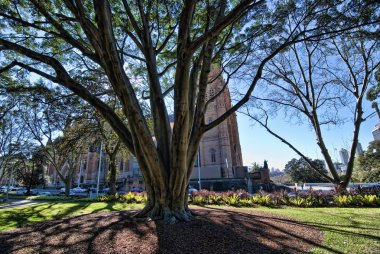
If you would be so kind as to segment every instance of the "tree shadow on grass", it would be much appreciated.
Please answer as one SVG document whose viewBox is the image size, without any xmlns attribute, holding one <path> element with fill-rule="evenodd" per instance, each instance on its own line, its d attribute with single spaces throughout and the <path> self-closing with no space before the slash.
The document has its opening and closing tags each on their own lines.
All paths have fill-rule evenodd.
<svg viewBox="0 0 380 254">
<path fill-rule="evenodd" d="M 281 216 L 276 216 L 271 218 L 269 222 L 265 220 L 268 218 L 266 213 L 260 214 L 254 214 L 255 220 L 260 222 L 265 225 L 269 225 L 279 231 L 283 231 L 282 228 L 272 224 L 280 224 L 285 223 L 288 229 L 285 230 L 288 235 L 303 242 L 307 242 L 314 245 L 314 247 L 318 247 L 323 249 L 331 253 L 343 253 L 339 250 L 321 244 L 310 242 L 309 236 L 293 234 L 295 233 L 287 230 L 293 226 L 309 227 L 315 229 L 336 233 L 343 235 L 346 237 L 352 237 L 356 239 L 361 238 L 374 241 L 380 241 L 380 237 L 378 235 L 380 231 L 380 228 L 371 227 L 371 225 L 365 226 L 358 226 L 356 221 L 351 222 L 354 225 L 340 225 L 324 223 L 312 222 L 303 223 Z M 227 214 L 230 219 L 225 221 L 235 221 L 238 217 L 240 221 L 244 217 L 249 220 L 252 215 L 251 214 L 252 210 L 247 210 L 246 212 L 240 211 L 236 209 L 226 210 L 218 208 L 208 208 L 214 210 L 222 210 Z M 374 234 L 354 232 L 353 233 L 352 229 L 356 229 L 367 230 Z"/>
<path fill-rule="evenodd" d="M 43 215 L 43 212 L 51 208 L 54 204 L 55 203 L 52 203 L 48 205 L 45 204 L 32 206 L 23 207 L 16 210 L 14 209 L 8 209 L 1 211 L 0 226 L 5 226 L 10 223 L 15 223 L 16 227 L 20 227 L 24 226 L 29 223 L 31 223 L 31 219 L 39 220 L 43 220 L 47 219 L 45 215 Z"/>
<path fill-rule="evenodd" d="M 361 237 L 377 241 L 380 241 L 380 237 L 376 235 L 354 232 L 349 230 L 345 230 L 344 228 L 353 229 L 358 229 L 372 231 L 380 234 L 380 228 L 376 227 L 372 227 L 372 225 L 367 225 L 364 227 L 360 225 L 364 225 L 363 224 L 355 220 L 355 217 L 349 218 L 342 216 L 336 216 L 344 219 L 350 224 L 345 224 L 341 225 L 337 224 L 333 224 L 314 222 L 307 222 L 306 224 L 314 227 L 321 230 L 326 231 L 343 234 L 349 236 L 357 237 Z M 283 217 L 272 218 L 274 220 L 284 222 L 291 224 L 305 225 L 305 223 L 300 222 L 290 219 Z M 234 212 L 243 216 L 247 215 L 244 213 L 240 213 L 235 210 Z M 261 216 L 257 215 L 255 216 L 259 218 Z M 220 209 L 218 208 L 210 208 L 213 209 Z M 327 214 L 330 216 L 332 214 Z M 358 216 L 357 214 L 354 215 Z"/>
<path fill-rule="evenodd" d="M 53 219 L 61 219 L 71 215 L 79 213 L 80 210 L 85 209 L 91 204 L 89 203 L 76 203 L 71 206 L 63 207 L 59 209 L 57 214 L 53 214 L 49 211 L 54 210 L 58 210 L 54 206 L 63 204 L 58 202 L 53 202 L 49 203 L 42 203 L 38 205 L 26 206 L 21 208 L 15 209 L 6 209 L 1 211 L 0 223 L 0 227 L 6 227 L 11 224 L 18 228 L 22 227 L 41 221 L 45 221 Z"/>
<path fill-rule="evenodd" d="M 221 209 L 197 209 L 198 216 L 189 223 L 180 223 L 173 225 L 164 225 L 158 222 L 150 221 L 139 221 L 131 218 L 131 211 L 93 213 L 57 220 L 34 224 L 27 227 L 0 233 L 0 248 L 3 253 L 115 253 L 303 253 L 314 247 L 321 247 L 333 253 L 342 253 L 336 250 L 322 246 L 322 233 L 310 226 L 287 219 L 282 219 L 274 215 L 259 213 L 252 214 Z M 107 208 L 112 209 L 112 204 Z"/>
<path fill-rule="evenodd" d="M 378 231 L 380 229 L 379 228 L 361 227 L 362 223 L 356 219 L 360 219 L 365 218 L 368 220 L 374 219 L 378 220 L 377 215 L 369 215 L 361 213 L 349 212 L 345 211 L 343 216 L 342 215 L 335 213 L 332 215 L 331 212 L 325 211 L 318 211 L 321 217 L 325 216 L 333 216 L 334 218 L 338 218 L 345 222 L 341 223 L 343 224 L 333 224 L 334 227 L 348 227 L 353 228 L 370 230 L 374 230 Z M 311 224 L 319 225 L 317 224 L 319 224 L 323 225 L 323 224 L 315 222 L 311 222 Z M 374 209 L 372 208 L 364 208 L 360 207 L 361 210 L 368 209 Z M 328 225 L 329 224 L 324 224 L 324 225 Z"/>
</svg>

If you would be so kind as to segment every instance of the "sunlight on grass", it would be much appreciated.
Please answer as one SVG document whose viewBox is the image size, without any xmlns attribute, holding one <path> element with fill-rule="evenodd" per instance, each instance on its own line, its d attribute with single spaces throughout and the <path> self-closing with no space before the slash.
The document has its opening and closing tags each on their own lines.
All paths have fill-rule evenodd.
<svg viewBox="0 0 380 254">
<path fill-rule="evenodd" d="M 332 252 L 322 248 L 317 248 L 311 251 L 311 253 L 373 253 L 379 253 L 380 247 L 380 208 L 291 208 L 273 209 L 261 207 L 254 210 L 287 216 L 300 221 L 305 222 L 316 227 L 324 233 L 324 241 L 322 245 L 330 248 L 337 251 L 336 252 Z"/>
<path fill-rule="evenodd" d="M 0 231 L 2 231 L 24 226 L 30 223 L 40 222 L 55 218 L 62 218 L 75 215 L 97 212 L 115 211 L 122 210 L 131 210 L 140 209 L 144 206 L 140 204 L 112 203 L 99 202 L 89 203 L 72 202 L 58 203 L 52 203 L 42 203 L 37 205 L 17 208 L 12 208 L 0 210 Z"/>
</svg>

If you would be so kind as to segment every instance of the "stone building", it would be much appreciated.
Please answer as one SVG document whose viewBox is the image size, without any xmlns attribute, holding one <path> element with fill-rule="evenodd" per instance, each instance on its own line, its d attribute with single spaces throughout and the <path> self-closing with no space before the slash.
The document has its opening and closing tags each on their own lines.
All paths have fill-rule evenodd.
<svg viewBox="0 0 380 254">
<path fill-rule="evenodd" d="M 200 157 L 200 175 L 202 179 L 219 178 L 233 178 L 235 175 L 235 169 L 238 167 L 243 165 L 236 114 L 234 113 L 222 123 L 205 133 L 201 141 L 199 157 Z M 217 69 L 211 72 L 209 79 L 211 81 L 207 89 L 206 100 L 209 100 L 218 95 L 215 99 L 208 104 L 205 115 L 205 119 L 206 123 L 213 121 L 227 111 L 231 106 L 231 99 L 229 90 L 224 81 L 221 75 L 219 75 L 219 70 Z M 191 179 L 198 179 L 198 164 L 196 160 L 194 169 L 191 176 Z"/>
<path fill-rule="evenodd" d="M 231 178 L 235 177 L 235 170 L 242 167 L 242 159 L 236 115 L 234 114 L 216 127 L 208 131 L 201 140 L 199 154 L 200 168 L 198 168 L 198 160 L 196 160 L 194 169 L 191 176 L 192 179 L 198 179 L 198 171 L 202 179 L 210 179 Z M 221 76 L 218 76 L 219 70 L 214 70 L 210 76 L 210 83 L 207 90 L 207 101 L 218 94 L 220 94 L 208 105 L 205 116 L 205 121 L 210 122 L 220 116 L 231 107 L 231 100 L 229 90 Z M 88 153 L 82 154 L 81 161 L 72 183 L 75 186 L 83 186 L 87 187 L 96 185 L 99 166 L 99 152 L 100 144 L 95 144 L 89 147 Z M 128 190 L 133 187 L 143 187 L 142 176 L 135 158 L 132 156 L 128 159 L 121 157 L 117 158 L 119 170 L 119 176 L 117 182 L 119 186 Z M 100 181 L 101 185 L 106 182 L 108 169 L 108 165 L 106 159 L 106 155 L 103 151 L 102 160 L 102 164 L 100 168 Z M 50 169 L 48 173 L 50 177 L 50 185 L 62 186 L 63 184 L 57 176 L 54 171 Z"/>
</svg>

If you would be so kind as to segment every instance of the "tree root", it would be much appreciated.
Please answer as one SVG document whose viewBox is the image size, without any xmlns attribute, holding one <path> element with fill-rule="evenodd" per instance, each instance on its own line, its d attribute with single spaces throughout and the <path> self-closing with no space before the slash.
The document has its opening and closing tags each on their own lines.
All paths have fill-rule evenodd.
<svg viewBox="0 0 380 254">
<path fill-rule="evenodd" d="M 191 211 L 188 209 L 184 209 L 176 210 L 174 211 L 166 207 L 165 208 L 156 206 L 152 207 L 153 206 L 146 206 L 140 211 L 134 214 L 132 217 L 140 221 L 148 221 L 153 220 L 158 222 L 162 222 L 164 224 L 174 224 L 180 222 L 190 222 L 193 218 L 195 214 Z"/>
</svg>

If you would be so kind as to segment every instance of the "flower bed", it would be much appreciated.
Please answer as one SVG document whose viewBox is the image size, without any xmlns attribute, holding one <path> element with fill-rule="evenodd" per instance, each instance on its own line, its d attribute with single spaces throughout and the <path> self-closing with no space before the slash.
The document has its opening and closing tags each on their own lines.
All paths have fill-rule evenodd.
<svg viewBox="0 0 380 254">
<path fill-rule="evenodd" d="M 251 207 L 259 205 L 266 206 L 285 206 L 308 207 L 321 207 L 334 206 L 345 207 L 349 206 L 368 207 L 380 206 L 380 190 L 375 188 L 371 189 L 363 190 L 355 190 L 343 193 L 315 191 L 311 190 L 304 192 L 295 191 L 294 193 L 289 193 L 284 191 L 269 193 L 262 192 L 252 195 L 248 194 L 245 190 L 241 190 L 224 192 L 216 192 L 204 190 L 196 192 L 192 192 L 189 198 L 189 203 L 195 205 L 224 205 L 238 207 Z"/>
</svg>

